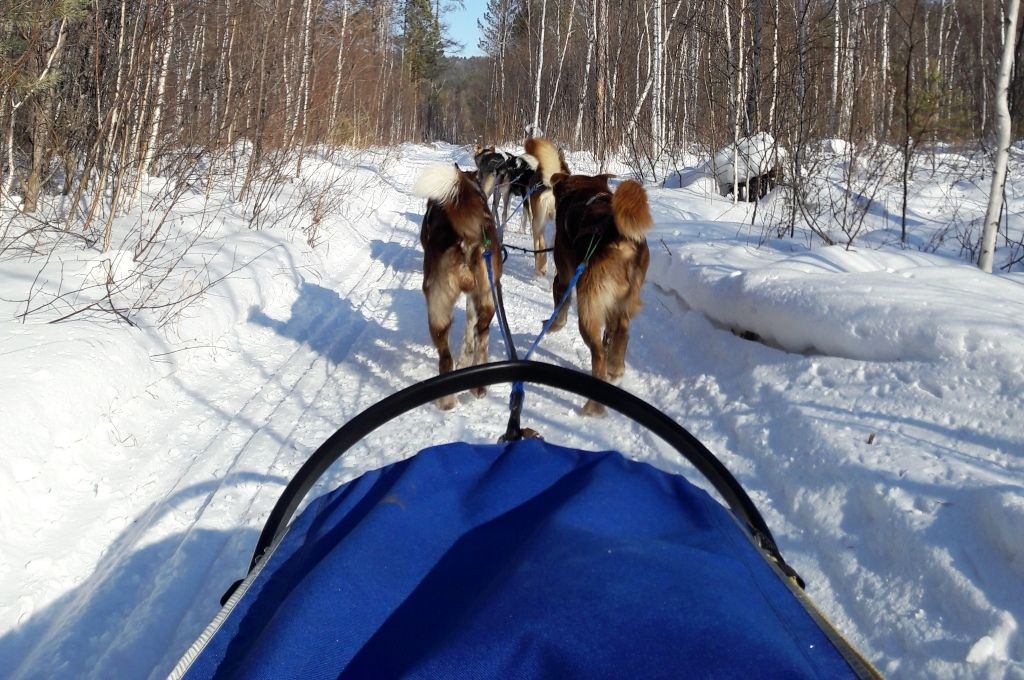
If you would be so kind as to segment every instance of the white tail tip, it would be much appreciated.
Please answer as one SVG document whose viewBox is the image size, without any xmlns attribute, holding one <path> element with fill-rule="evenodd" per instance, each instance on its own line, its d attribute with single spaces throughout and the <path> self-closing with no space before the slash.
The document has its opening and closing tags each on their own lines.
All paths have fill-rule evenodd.
<svg viewBox="0 0 1024 680">
<path fill-rule="evenodd" d="M 433 165 L 424 170 L 414 183 L 413 192 L 417 197 L 430 199 L 444 205 L 453 201 L 458 192 L 460 184 L 460 171 L 453 165 Z"/>
<path fill-rule="evenodd" d="M 539 162 L 536 157 L 530 154 L 523 154 L 520 158 L 529 165 L 532 170 L 536 171 L 539 166 Z"/>
</svg>

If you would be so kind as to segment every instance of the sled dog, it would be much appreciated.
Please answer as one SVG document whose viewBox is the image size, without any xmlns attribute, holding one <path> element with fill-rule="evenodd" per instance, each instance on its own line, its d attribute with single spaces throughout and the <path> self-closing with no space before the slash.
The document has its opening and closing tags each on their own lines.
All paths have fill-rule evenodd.
<svg viewBox="0 0 1024 680">
<path fill-rule="evenodd" d="M 484 256 L 485 248 L 490 249 L 495 282 L 500 278 L 502 265 L 495 226 L 484 193 L 478 185 L 475 172 L 464 172 L 456 166 L 437 165 L 426 169 L 414 183 L 414 194 L 428 200 L 421 227 L 420 239 L 424 252 L 423 290 L 426 301 L 429 332 L 439 357 L 440 374 L 453 370 L 453 360 L 449 346 L 449 335 L 455 305 L 461 295 L 466 294 L 466 329 L 457 367 L 486 363 L 488 359 L 489 326 L 495 312 Z M 438 400 L 437 407 L 447 410 L 456 406 L 457 400 L 453 394 Z M 477 397 L 485 395 L 485 388 L 475 388 L 472 392 Z"/>
<path fill-rule="evenodd" d="M 551 176 L 557 173 L 568 175 L 570 171 L 560 150 L 548 139 L 541 137 L 534 137 L 526 140 L 524 146 L 526 154 L 536 159 L 538 164 L 528 184 L 529 188 L 539 184 L 541 186 L 530 195 L 528 205 L 533 237 L 534 250 L 540 251 L 546 249 L 545 228 L 548 222 L 554 221 L 556 212 L 554 195 L 551 189 Z M 535 256 L 535 273 L 542 276 L 546 274 L 547 254 L 538 251 Z"/>
<path fill-rule="evenodd" d="M 608 183 L 609 175 L 590 176 L 556 173 L 550 176 L 556 219 L 554 250 L 553 254 L 556 270 L 553 286 L 553 298 L 556 306 L 565 294 L 578 266 L 586 260 L 587 265 L 575 288 L 580 333 L 591 352 L 592 376 L 614 383 L 624 374 L 630 322 L 641 308 L 640 294 L 650 260 L 646 233 L 653 225 L 646 193 L 640 184 L 631 180 L 624 181 L 612 192 Z M 582 411 L 586 415 L 601 415 L 605 407 L 589 400 Z M 568 312 L 567 303 L 560 311 L 550 330 L 557 330 L 564 326 Z"/>
</svg>

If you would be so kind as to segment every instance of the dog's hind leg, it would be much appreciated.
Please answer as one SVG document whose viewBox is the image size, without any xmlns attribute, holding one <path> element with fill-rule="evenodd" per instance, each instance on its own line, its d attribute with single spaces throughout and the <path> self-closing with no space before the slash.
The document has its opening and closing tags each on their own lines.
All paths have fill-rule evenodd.
<svg viewBox="0 0 1024 680">
<path fill-rule="evenodd" d="M 477 307 L 471 295 L 467 294 L 465 298 L 466 306 L 466 323 L 462 346 L 456 366 L 457 369 L 464 368 L 473 364 L 476 352 L 477 336 L 476 332 L 477 322 Z"/>
<path fill-rule="evenodd" d="M 453 370 L 453 361 L 449 346 L 449 334 L 452 321 L 452 312 L 460 291 L 448 281 L 434 279 L 424 285 L 424 292 L 427 302 L 429 330 L 432 342 L 437 350 L 439 358 L 439 373 L 443 374 Z M 444 411 L 456 407 L 457 401 L 455 395 L 448 395 L 437 400 L 436 406 Z"/>
<path fill-rule="evenodd" d="M 528 232 L 531 228 L 532 222 L 532 204 L 529 197 L 525 197 L 522 199 L 524 203 L 521 209 L 521 216 L 520 220 L 521 224 L 521 231 L 524 233 Z"/>
<path fill-rule="evenodd" d="M 495 313 L 495 306 L 488 277 L 486 264 L 482 255 L 477 255 L 473 260 L 472 267 L 475 285 L 469 294 L 467 302 L 467 337 L 472 331 L 474 352 L 472 356 L 472 365 L 479 365 L 487 362 L 489 358 L 489 335 L 490 325 Z M 500 257 L 496 257 L 496 246 L 492 246 L 492 259 L 493 275 L 496 283 L 500 280 L 501 272 Z M 486 394 L 486 388 L 478 387 L 470 390 L 473 395 L 479 398 Z"/>
<path fill-rule="evenodd" d="M 544 190 L 536 198 L 535 204 L 531 205 L 533 242 L 535 252 L 535 271 L 537 275 L 542 276 L 546 275 L 547 254 L 541 251 L 546 250 L 545 229 L 549 213 L 549 203 L 553 203 L 554 197 L 549 190 Z"/>
<path fill-rule="evenodd" d="M 592 368 L 592 376 L 604 381 L 608 381 L 606 355 L 601 331 L 602 319 L 599 315 L 590 313 L 585 304 L 579 304 L 579 312 L 580 316 L 579 327 L 581 335 L 591 352 Z M 582 410 L 582 415 L 595 416 L 605 415 L 605 407 L 593 400 L 588 400 Z M 579 302 L 583 302 L 582 296 Z"/>
<path fill-rule="evenodd" d="M 496 177 L 497 185 L 492 190 L 491 198 L 492 204 L 491 214 L 496 216 L 500 205 L 501 193 L 503 189 L 504 181 L 505 181 L 502 175 L 498 174 Z"/>
<path fill-rule="evenodd" d="M 506 181 L 500 189 L 500 198 L 499 203 L 501 204 L 502 216 L 500 225 L 499 240 L 503 240 L 505 228 L 507 227 L 509 205 L 511 198 L 511 188 L 507 181 Z M 493 215 L 497 215 L 496 210 Z"/>
<path fill-rule="evenodd" d="M 552 290 L 553 294 L 553 302 L 556 309 L 568 289 L 568 285 L 571 278 L 567 273 L 558 268 L 554 277 Z M 548 332 L 554 332 L 563 328 L 566 322 L 569 309 L 571 302 L 571 294 L 570 297 L 558 312 Z"/>
<path fill-rule="evenodd" d="M 485 287 L 474 292 L 468 305 L 475 308 L 475 323 L 474 327 L 475 343 L 475 353 L 473 359 L 473 365 L 486 364 L 489 359 L 489 337 L 490 325 L 495 313 L 495 309 L 489 288 Z M 470 390 L 471 394 L 478 398 L 483 397 L 486 393 L 486 387 L 477 387 Z M 467 316 L 467 325 L 470 323 Z"/>
<path fill-rule="evenodd" d="M 607 353 L 608 373 L 609 382 L 616 383 L 624 373 L 625 367 L 625 354 L 628 343 L 630 318 L 625 313 L 613 316 L 605 332 L 605 348 Z"/>
</svg>

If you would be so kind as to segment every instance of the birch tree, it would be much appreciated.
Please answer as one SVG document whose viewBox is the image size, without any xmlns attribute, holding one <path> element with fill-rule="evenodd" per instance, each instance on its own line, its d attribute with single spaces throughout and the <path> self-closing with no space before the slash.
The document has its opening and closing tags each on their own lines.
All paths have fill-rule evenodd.
<svg viewBox="0 0 1024 680">
<path fill-rule="evenodd" d="M 1009 148 L 1011 141 L 1011 122 L 1008 101 L 1008 91 L 1011 74 L 1014 64 L 1015 42 L 1020 0 L 1009 0 L 1004 19 L 1003 43 L 993 104 L 996 128 L 996 147 L 994 153 L 992 177 L 989 200 L 986 212 L 982 238 L 981 251 L 978 264 L 979 268 L 988 273 L 992 273 L 997 230 L 1002 206 L 1003 187 L 1005 179 Z"/>
<path fill-rule="evenodd" d="M 532 128 L 531 135 L 536 134 L 539 127 L 540 106 L 541 98 L 541 85 L 543 73 L 544 61 L 544 53 L 547 7 L 547 0 L 542 0 L 541 14 L 538 47 L 537 66 L 536 71 L 534 97 L 534 110 L 532 120 Z"/>
</svg>

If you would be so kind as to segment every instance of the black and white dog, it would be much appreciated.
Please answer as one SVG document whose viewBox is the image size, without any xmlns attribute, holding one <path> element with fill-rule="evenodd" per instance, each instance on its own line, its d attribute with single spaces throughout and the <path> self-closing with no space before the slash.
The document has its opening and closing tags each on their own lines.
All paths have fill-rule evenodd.
<svg viewBox="0 0 1024 680">
<path fill-rule="evenodd" d="M 510 203 L 513 196 L 524 199 L 528 196 L 538 164 L 537 159 L 527 153 L 520 156 L 498 151 L 493 147 L 484 147 L 478 144 L 474 150 L 474 160 L 478 169 L 479 184 L 484 193 L 492 202 L 492 214 L 497 217 L 499 206 L 502 210 L 499 232 L 503 232 L 508 216 Z M 529 208 L 527 204 L 523 211 L 524 224 L 529 220 Z"/>
<path fill-rule="evenodd" d="M 538 188 L 531 185 L 538 166 L 538 160 L 533 156 L 527 153 L 517 157 L 509 154 L 501 170 L 501 180 L 499 184 L 499 203 L 502 207 L 502 215 L 501 224 L 503 225 L 507 222 L 510 203 L 513 196 L 517 197 L 525 201 L 531 190 Z M 523 212 L 523 221 L 525 225 L 529 220 L 529 204 L 525 202 Z"/>
<path fill-rule="evenodd" d="M 498 207 L 498 196 L 494 189 L 502 183 L 502 170 L 510 155 L 495 150 L 494 146 L 486 147 L 476 144 L 474 150 L 474 159 L 478 172 L 478 183 L 488 200 L 493 200 L 492 215 L 496 215 Z"/>
</svg>

